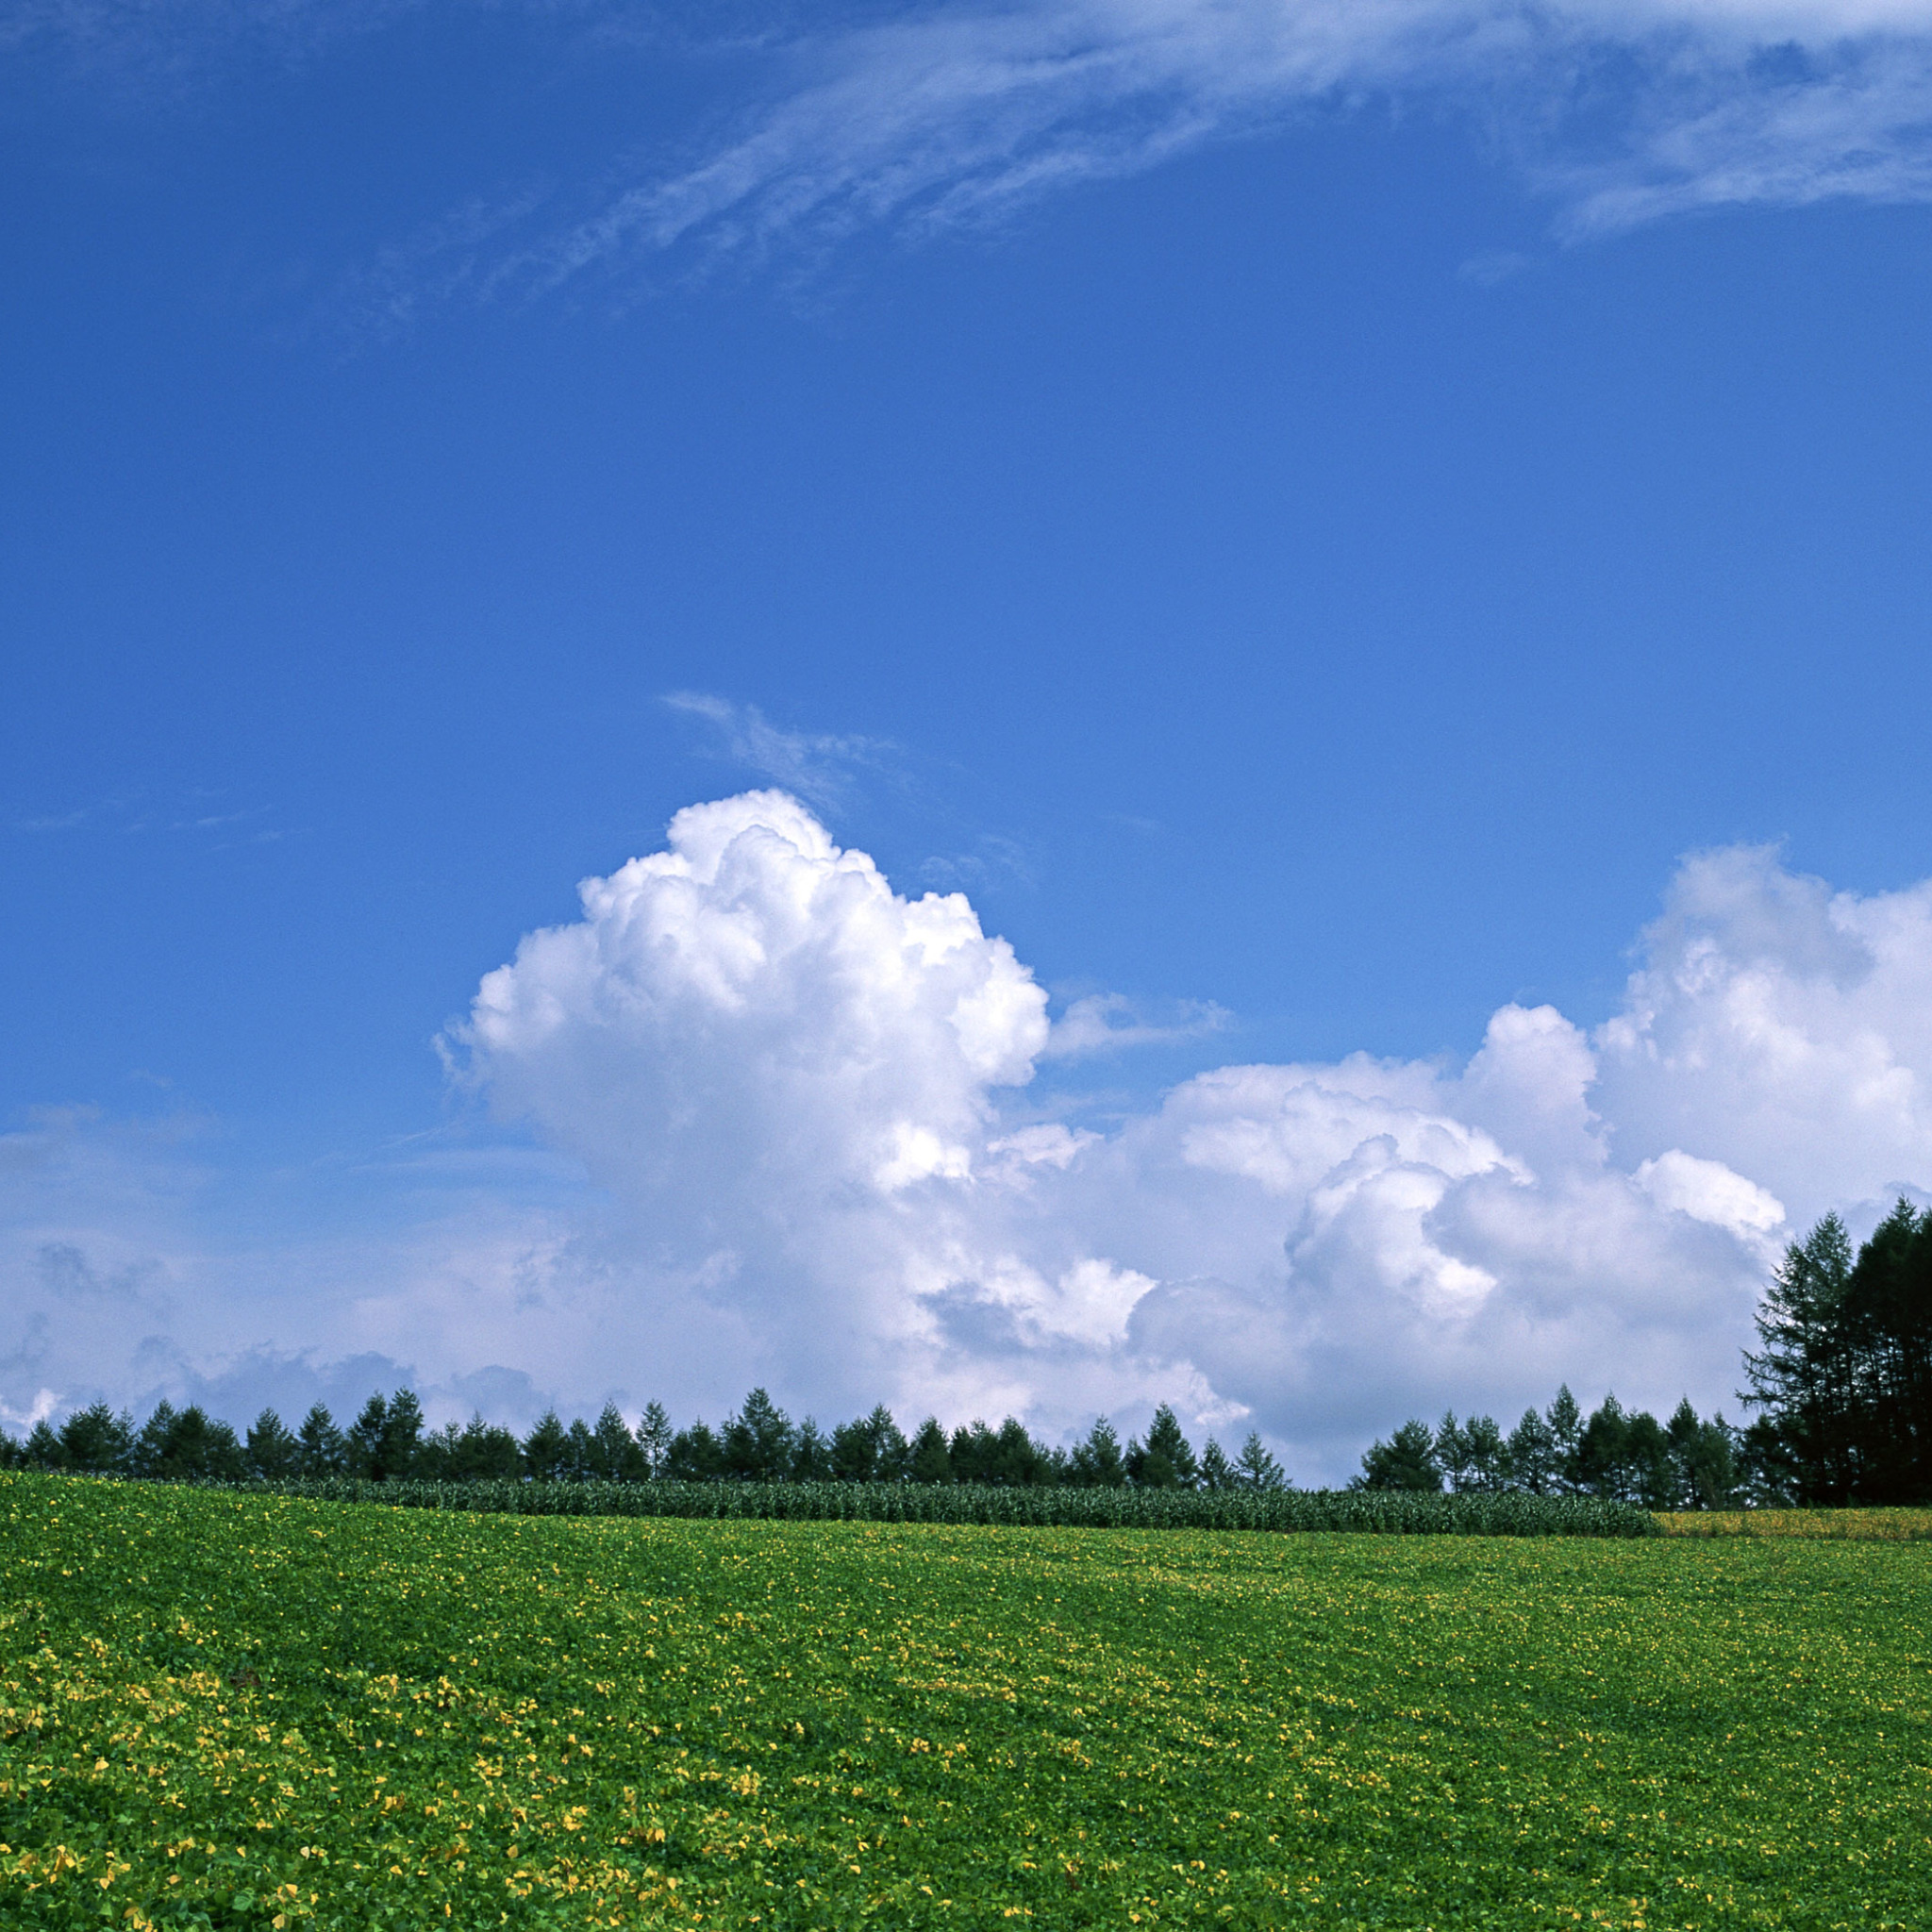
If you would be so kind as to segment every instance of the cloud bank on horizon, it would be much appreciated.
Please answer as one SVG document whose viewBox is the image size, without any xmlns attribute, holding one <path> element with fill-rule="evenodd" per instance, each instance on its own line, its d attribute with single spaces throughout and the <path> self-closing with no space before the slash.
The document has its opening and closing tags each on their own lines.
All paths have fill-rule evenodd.
<svg viewBox="0 0 1932 1932">
<path fill-rule="evenodd" d="M 459 1079 L 590 1175 L 595 1197 L 521 1205 L 485 1176 L 468 1203 L 371 1249 L 285 1262 L 278 1294 L 194 1251 L 181 1166 L 148 1148 L 148 1172 L 63 1122 L 0 1142 L 14 1196 L 0 1395 L 16 1424 L 34 1406 L 142 1391 L 298 1402 L 407 1366 L 444 1409 L 653 1395 L 716 1407 L 757 1381 L 824 1417 L 885 1400 L 908 1414 L 1020 1414 L 1051 1433 L 1172 1399 L 1197 1427 L 1262 1426 L 1307 1477 L 1343 1474 L 1364 1441 L 1409 1413 L 1474 1404 L 1511 1414 L 1564 1380 L 1645 1401 L 1727 1402 L 1757 1293 L 1782 1241 L 1827 1208 L 1871 1206 L 1932 1176 L 1932 882 L 1863 898 L 1787 871 L 1767 848 L 1724 848 L 1682 864 L 1616 1013 L 1590 1034 L 1551 1008 L 1502 1007 L 1467 1064 L 1377 1059 L 1213 1068 L 1099 1132 L 1033 1091 L 1036 1066 L 1057 1051 L 1107 1050 L 1081 1008 L 1054 1022 L 1044 990 L 958 892 L 907 898 L 791 794 L 764 790 L 680 811 L 661 849 L 583 885 L 580 920 L 533 933 L 486 979 L 448 1046 Z"/>
</svg>

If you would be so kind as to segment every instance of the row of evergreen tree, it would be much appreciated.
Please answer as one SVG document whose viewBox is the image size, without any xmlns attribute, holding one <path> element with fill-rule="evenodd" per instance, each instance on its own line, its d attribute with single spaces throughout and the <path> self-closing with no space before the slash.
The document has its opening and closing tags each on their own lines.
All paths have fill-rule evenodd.
<svg viewBox="0 0 1932 1932">
<path fill-rule="evenodd" d="M 761 1388 L 716 1430 L 700 1420 L 675 1431 L 661 1403 L 649 1404 L 635 1428 L 608 1403 L 592 1424 L 546 1412 L 525 1438 L 480 1418 L 428 1431 L 417 1395 L 408 1389 L 372 1396 L 346 1431 L 317 1403 L 293 1432 L 268 1407 L 243 1436 L 196 1406 L 158 1405 L 143 1424 L 102 1403 L 71 1413 L 58 1429 L 43 1420 L 20 1445 L 0 1435 L 0 1461 L 36 1468 L 165 1479 L 272 1480 L 351 1475 L 372 1480 L 842 1481 L 1261 1491 L 1290 1486 L 1278 1463 L 1255 1432 L 1232 1459 L 1211 1436 L 1197 1456 L 1170 1405 L 1157 1409 L 1146 1437 L 1123 1443 L 1105 1416 L 1071 1450 L 1039 1443 L 1016 1418 L 946 1430 L 930 1416 L 908 1439 L 885 1406 L 824 1433 L 810 1417 L 796 1425 Z M 1661 1508 L 1726 1507 L 1761 1490 L 1739 1435 L 1719 1417 L 1702 1422 L 1686 1400 L 1664 1425 L 1646 1412 L 1625 1414 L 1612 1394 L 1587 1421 L 1566 1386 L 1543 1414 L 1529 1409 L 1507 1438 L 1492 1418 L 1445 1416 L 1437 1430 L 1413 1419 L 1368 1451 L 1353 1488 L 1595 1495 Z"/>
<path fill-rule="evenodd" d="M 1741 1436 L 1719 1415 L 1701 1420 L 1686 1397 L 1665 1424 L 1646 1411 L 1626 1412 L 1611 1393 L 1587 1420 L 1567 1385 L 1542 1413 L 1529 1408 L 1507 1437 L 1493 1418 L 1482 1414 L 1459 1423 L 1452 1410 L 1435 1430 L 1413 1419 L 1367 1452 L 1354 1486 L 1366 1489 L 1595 1496 L 1659 1510 L 1722 1508 L 1772 1500 L 1747 1456 Z"/>
<path fill-rule="evenodd" d="M 661 1477 L 686 1480 L 895 1482 L 1262 1491 L 1288 1486 L 1277 1461 L 1254 1432 L 1233 1458 L 1211 1438 L 1197 1457 L 1170 1405 L 1158 1408 L 1145 1438 L 1123 1442 L 1104 1416 L 1072 1450 L 1041 1443 L 1012 1416 L 995 1429 L 981 1420 L 950 1432 L 930 1416 L 908 1439 L 884 1405 L 826 1433 L 809 1417 L 797 1424 L 759 1388 L 716 1430 L 701 1420 L 675 1431 L 661 1403 L 652 1402 L 633 1428 L 610 1403 L 592 1424 L 546 1412 L 525 1438 L 481 1418 L 428 1431 L 417 1395 L 407 1388 L 388 1396 L 375 1392 L 346 1431 L 317 1403 L 292 1432 L 271 1407 L 242 1435 L 193 1404 L 179 1410 L 162 1401 L 143 1424 L 102 1403 L 73 1412 L 58 1429 L 42 1420 L 22 1444 L 0 1436 L 0 1465 L 179 1480 L 275 1480 L 349 1475 L 376 1480 L 647 1481 Z"/>
</svg>

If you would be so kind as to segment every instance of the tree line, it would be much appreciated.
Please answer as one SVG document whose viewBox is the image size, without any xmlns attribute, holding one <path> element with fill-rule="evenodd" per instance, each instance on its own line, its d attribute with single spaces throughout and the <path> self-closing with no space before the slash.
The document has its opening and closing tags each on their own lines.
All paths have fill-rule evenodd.
<svg viewBox="0 0 1932 1932">
<path fill-rule="evenodd" d="M 1543 1412 L 1530 1408 L 1506 1436 L 1492 1417 L 1481 1414 L 1459 1423 L 1452 1410 L 1435 1429 L 1414 1418 L 1366 1452 L 1354 1488 L 1463 1493 L 1509 1492 L 1541 1496 L 1591 1496 L 1661 1510 L 1728 1508 L 1762 1499 L 1739 1432 L 1718 1415 L 1705 1421 L 1685 1398 L 1664 1424 L 1647 1411 L 1624 1411 L 1612 1392 L 1587 1419 L 1566 1384 Z"/>
<path fill-rule="evenodd" d="M 1779 1262 L 1755 1318 L 1759 1348 L 1745 1352 L 1743 1403 L 1759 1411 L 1745 1428 L 1698 1415 L 1686 1398 L 1664 1423 L 1608 1397 L 1586 1418 L 1566 1385 L 1543 1411 L 1529 1409 L 1507 1435 L 1491 1416 L 1408 1422 L 1368 1450 L 1353 1490 L 1592 1497 L 1657 1509 L 1932 1501 L 1932 1213 L 1902 1201 L 1856 1252 L 1841 1220 L 1828 1214 Z M 23 1443 L 0 1432 L 0 1465 L 166 1479 L 597 1482 L 899 1483 L 1263 1492 L 1292 1487 L 1257 1432 L 1231 1457 L 1211 1436 L 1197 1455 L 1169 1404 L 1158 1408 L 1146 1435 L 1123 1443 L 1105 1416 L 1071 1449 L 1039 1442 L 1016 1418 L 946 1428 L 929 1416 L 908 1438 L 885 1406 L 824 1432 L 810 1416 L 796 1424 L 759 1388 L 716 1430 L 701 1420 L 675 1430 L 661 1403 L 649 1403 L 633 1428 L 612 1403 L 591 1424 L 546 1412 L 525 1437 L 480 1417 L 430 1431 L 414 1391 L 373 1394 L 346 1430 L 318 1402 L 293 1431 L 266 1407 L 243 1435 L 193 1404 L 178 1410 L 163 1400 L 143 1424 L 102 1403 L 36 1425 Z"/>
<path fill-rule="evenodd" d="M 651 1402 L 633 1428 L 612 1403 L 591 1424 L 547 1411 L 524 1438 L 481 1417 L 429 1431 L 417 1394 L 409 1389 L 373 1394 L 346 1431 L 319 1402 L 293 1431 L 269 1407 L 242 1435 L 195 1404 L 177 1409 L 163 1400 L 143 1424 L 104 1403 L 72 1412 L 58 1428 L 43 1419 L 21 1443 L 0 1435 L 0 1465 L 169 1480 L 294 1480 L 613 1482 L 684 1481 L 898 1483 L 1265 1491 L 1290 1486 L 1276 1459 L 1254 1431 L 1233 1458 L 1210 1437 L 1197 1457 L 1170 1405 L 1158 1407 L 1146 1435 L 1124 1443 L 1105 1416 L 1072 1449 L 1041 1443 L 1010 1415 L 997 1429 L 980 1420 L 949 1432 L 930 1416 L 908 1438 L 885 1406 L 824 1432 L 810 1416 L 795 1424 L 760 1387 L 716 1430 L 701 1420 L 675 1431 L 662 1403 Z"/>
</svg>

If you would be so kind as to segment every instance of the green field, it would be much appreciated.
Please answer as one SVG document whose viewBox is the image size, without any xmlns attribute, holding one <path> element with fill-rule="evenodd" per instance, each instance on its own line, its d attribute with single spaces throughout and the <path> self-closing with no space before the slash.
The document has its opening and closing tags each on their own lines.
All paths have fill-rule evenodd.
<svg viewBox="0 0 1932 1932">
<path fill-rule="evenodd" d="M 19 1475 L 0 1478 L 0 1905 L 7 1924 L 388 1927 L 392 1925 L 1058 1926 L 1927 1926 L 1932 1906 L 1932 1547 L 1919 1541 L 1670 1538 L 1619 1541 L 479 1516 Z"/>
</svg>

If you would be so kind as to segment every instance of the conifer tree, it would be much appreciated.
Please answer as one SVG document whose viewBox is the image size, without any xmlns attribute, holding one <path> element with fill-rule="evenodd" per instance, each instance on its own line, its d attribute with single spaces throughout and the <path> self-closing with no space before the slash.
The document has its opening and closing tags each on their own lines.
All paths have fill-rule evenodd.
<svg viewBox="0 0 1932 1932">
<path fill-rule="evenodd" d="M 951 1457 L 946 1433 L 936 1417 L 928 1416 L 920 1425 L 912 1440 L 909 1472 L 911 1481 L 924 1485 L 945 1484 L 952 1481 Z"/>
<path fill-rule="evenodd" d="M 522 1444 L 524 1471 L 531 1481 L 550 1482 L 561 1479 L 569 1452 L 568 1433 L 553 1407 L 545 1410 Z"/>
<path fill-rule="evenodd" d="M 1278 1461 L 1264 1444 L 1258 1431 L 1250 1430 L 1235 1467 L 1236 1479 L 1242 1488 L 1257 1491 L 1273 1491 L 1291 1487 Z"/>
<path fill-rule="evenodd" d="M 949 1442 L 949 1460 L 955 1482 L 981 1484 L 991 1481 L 991 1472 L 998 1457 L 997 1436 L 981 1418 L 970 1424 L 956 1426 Z"/>
<path fill-rule="evenodd" d="M 1649 1508 L 1665 1509 L 1674 1507 L 1679 1486 L 1669 1435 L 1648 1411 L 1624 1412 L 1612 1392 L 1584 1424 L 1576 1456 L 1577 1483 L 1588 1491 L 1608 1499 L 1637 1502 Z"/>
<path fill-rule="evenodd" d="M 646 1479 L 654 1479 L 664 1474 L 674 1435 L 666 1409 L 661 1403 L 654 1399 L 646 1407 L 641 1419 L 635 1438 Z"/>
<path fill-rule="evenodd" d="M 298 1473 L 307 1479 L 324 1478 L 342 1474 L 347 1469 L 347 1443 L 327 1407 L 319 1401 L 311 1406 L 297 1433 L 299 1448 Z"/>
<path fill-rule="evenodd" d="M 1761 1411 L 1743 1437 L 1751 1487 L 1759 1494 L 1783 1492 L 1804 1503 L 1906 1503 L 1932 1501 L 1932 1212 L 1901 1199 L 1857 1252 L 1838 1217 L 1829 1215 L 1785 1253 L 1756 1316 L 1761 1349 L 1745 1353 L 1745 1403 Z"/>
<path fill-rule="evenodd" d="M 1754 1319 L 1762 1348 L 1745 1353 L 1746 1405 L 1763 1407 L 1775 1417 L 1774 1437 L 1801 1474 L 1800 1491 L 1808 1502 L 1846 1502 L 1855 1494 L 1859 1474 L 1853 1422 L 1854 1396 L 1853 1367 L 1842 1315 L 1854 1263 L 1850 1236 L 1837 1214 L 1827 1214 L 1803 1240 L 1789 1246 Z"/>
<path fill-rule="evenodd" d="M 1551 1493 L 1558 1479 L 1558 1458 L 1555 1437 L 1549 1424 L 1533 1408 L 1526 1409 L 1507 1442 L 1507 1466 L 1509 1487 L 1537 1495 Z"/>
<path fill-rule="evenodd" d="M 1874 1502 L 1906 1503 L 1932 1499 L 1932 1207 L 1918 1212 L 1902 1198 L 1861 1247 L 1847 1286 L 1844 1312 L 1848 1350 L 1855 1359 L 1856 1425 L 1861 1444 L 1859 1485 L 1861 1496 Z"/>
<path fill-rule="evenodd" d="M 177 1418 L 172 1404 L 162 1397 L 135 1436 L 131 1462 L 134 1473 L 142 1477 L 158 1479 L 167 1474 L 164 1467 L 170 1441 Z"/>
<path fill-rule="evenodd" d="M 1635 1490 L 1635 1475 L 1628 1421 L 1613 1392 L 1608 1392 L 1600 1407 L 1590 1416 L 1582 1430 L 1575 1459 L 1577 1484 L 1583 1489 L 1607 1500 L 1627 1500 Z"/>
<path fill-rule="evenodd" d="M 1584 1421 L 1575 1399 L 1566 1383 L 1560 1386 L 1545 1415 L 1545 1423 L 1550 1434 L 1555 1462 L 1554 1488 L 1560 1493 L 1574 1493 L 1582 1487 L 1578 1459 Z"/>
<path fill-rule="evenodd" d="M 1115 1488 L 1124 1486 L 1126 1481 L 1125 1462 L 1117 1435 L 1105 1415 L 1096 1418 L 1086 1439 L 1074 1448 L 1069 1459 L 1068 1479 L 1074 1486 Z"/>
<path fill-rule="evenodd" d="M 876 1444 L 873 1433 L 862 1420 L 854 1419 L 836 1424 L 830 1437 L 829 1453 L 834 1479 L 846 1482 L 867 1482 L 874 1479 L 876 1460 Z"/>
<path fill-rule="evenodd" d="M 163 1400 L 136 1439 L 135 1463 L 139 1473 L 156 1479 L 177 1481 L 244 1479 L 248 1471 L 242 1446 L 229 1424 L 210 1417 L 195 1403 L 177 1412 Z"/>
<path fill-rule="evenodd" d="M 406 1388 L 393 1393 L 390 1399 L 379 1440 L 377 1474 L 382 1480 L 404 1480 L 415 1473 L 425 1422 L 420 1401 L 413 1390 Z"/>
<path fill-rule="evenodd" d="M 452 1480 L 518 1480 L 523 1473 L 522 1448 L 513 1432 L 503 1425 L 489 1424 L 476 1412 L 458 1436 L 447 1470 Z"/>
<path fill-rule="evenodd" d="M 565 1453 L 558 1474 L 563 1480 L 582 1482 L 592 1478 L 595 1453 L 595 1441 L 592 1432 L 581 1418 L 574 1418 L 565 1435 Z"/>
<path fill-rule="evenodd" d="M 874 1474 L 877 1481 L 905 1481 L 909 1471 L 910 1447 L 889 1409 L 882 1404 L 875 1407 L 866 1420 L 866 1425 L 874 1444 Z"/>
<path fill-rule="evenodd" d="M 1418 1419 L 1409 1419 L 1385 1442 L 1378 1440 L 1363 1456 L 1361 1473 L 1351 1482 L 1351 1488 L 1401 1490 L 1438 1492 L 1442 1488 L 1442 1473 L 1435 1455 L 1435 1440 L 1428 1425 Z"/>
<path fill-rule="evenodd" d="M 1008 1415 L 992 1440 L 986 1479 L 1000 1487 L 1024 1487 L 1038 1485 L 1054 1479 L 1057 1474 L 1054 1462 L 1032 1439 L 1019 1419 Z"/>
<path fill-rule="evenodd" d="M 799 1425 L 792 1457 L 791 1479 L 797 1482 L 820 1482 L 833 1479 L 833 1470 L 830 1444 L 813 1417 L 807 1416 Z"/>
<path fill-rule="evenodd" d="M 719 1437 L 699 1418 L 688 1429 L 675 1432 L 667 1454 L 665 1473 L 673 1478 L 689 1481 L 711 1481 L 720 1479 L 724 1473 L 724 1452 Z"/>
<path fill-rule="evenodd" d="M 1170 1405 L 1162 1404 L 1156 1409 L 1144 1445 L 1137 1440 L 1131 1443 L 1124 1460 L 1128 1477 L 1138 1487 L 1153 1489 L 1193 1489 L 1199 1477 L 1197 1460 Z"/>
<path fill-rule="evenodd" d="M 70 1414 L 59 1432 L 62 1466 L 75 1473 L 121 1474 L 127 1472 L 132 1459 L 133 1435 L 131 1417 L 118 1414 L 104 1401 Z"/>
<path fill-rule="evenodd" d="M 737 1480 L 762 1482 L 783 1481 L 791 1469 L 795 1447 L 795 1430 L 783 1411 L 761 1386 L 749 1392 L 737 1415 L 726 1420 L 722 1438 L 725 1472 Z"/>
<path fill-rule="evenodd" d="M 1201 1487 L 1210 1492 L 1231 1490 L 1240 1486 L 1240 1476 L 1217 1441 L 1209 1437 L 1200 1457 Z"/>
<path fill-rule="evenodd" d="M 419 1444 L 414 1474 L 419 1479 L 436 1482 L 456 1481 L 458 1465 L 461 1451 L 462 1426 L 452 1418 L 441 1428 L 426 1433 Z"/>
<path fill-rule="evenodd" d="M 1686 1395 L 1664 1427 L 1675 1479 L 1670 1508 L 1725 1509 L 1736 1506 L 1740 1474 L 1733 1433 L 1720 1414 L 1707 1423 L 1699 1419 Z"/>
<path fill-rule="evenodd" d="M 361 1479 L 378 1479 L 381 1474 L 384 1441 L 389 1417 L 389 1401 L 379 1391 L 371 1395 L 347 1433 L 345 1443 L 348 1474 Z"/>
<path fill-rule="evenodd" d="M 1650 1510 L 1667 1510 L 1676 1507 L 1680 1486 L 1668 1435 L 1649 1411 L 1637 1411 L 1626 1420 L 1627 1494 Z"/>
<path fill-rule="evenodd" d="M 299 1441 L 285 1425 L 274 1408 L 265 1407 L 248 1431 L 245 1442 L 245 1454 L 250 1472 L 257 1478 L 267 1481 L 282 1480 L 296 1474 L 302 1452 Z"/>
<path fill-rule="evenodd" d="M 244 1449 L 232 1425 L 223 1419 L 208 1417 L 204 1460 L 198 1474 L 209 1479 L 229 1482 L 244 1481 L 249 1474 Z"/>
<path fill-rule="evenodd" d="M 57 1472 L 66 1467 L 66 1456 L 59 1436 L 49 1421 L 43 1418 L 33 1425 L 23 1447 L 22 1461 L 28 1467 Z"/>
<path fill-rule="evenodd" d="M 614 1402 L 607 1401 L 600 1412 L 593 1434 L 592 1473 L 599 1479 L 608 1481 L 633 1481 L 641 1479 L 645 1473 L 642 1455 Z"/>
<path fill-rule="evenodd" d="M 842 1481 L 899 1481 L 906 1476 L 911 1451 L 889 1410 L 881 1404 L 864 1418 L 838 1424 L 832 1435 L 830 1449 L 834 1477 Z"/>
<path fill-rule="evenodd" d="M 1469 1487 L 1470 1466 L 1470 1445 L 1453 1409 L 1445 1412 L 1434 1435 L 1433 1460 L 1450 1489 L 1457 1492 Z"/>
<path fill-rule="evenodd" d="M 1507 1444 L 1499 1425 L 1492 1417 L 1486 1414 L 1472 1417 L 1463 1426 L 1463 1451 L 1466 1461 L 1466 1487 L 1474 1492 L 1498 1491 L 1507 1486 L 1508 1478 L 1508 1456 Z"/>
</svg>

